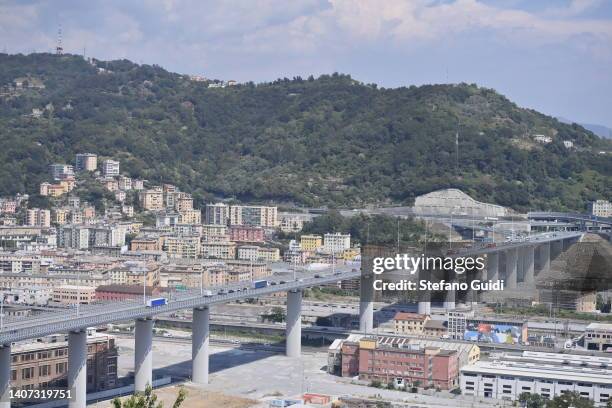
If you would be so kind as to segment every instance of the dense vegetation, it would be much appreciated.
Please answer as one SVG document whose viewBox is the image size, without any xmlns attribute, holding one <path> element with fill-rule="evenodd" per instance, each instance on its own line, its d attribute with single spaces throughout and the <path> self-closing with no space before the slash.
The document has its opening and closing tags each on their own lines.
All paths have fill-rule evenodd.
<svg viewBox="0 0 612 408">
<path fill-rule="evenodd" d="M 609 144 L 578 125 L 568 125 L 531 110 L 522 109 L 494 91 L 467 84 L 380 89 L 337 74 L 305 79 L 297 78 L 256 85 L 252 83 L 223 88 L 207 88 L 207 82 L 197 82 L 155 66 L 137 65 L 125 60 L 90 64 L 78 56 L 42 54 L 0 56 L 0 194 L 37 191 L 39 183 L 48 178 L 48 165 L 54 162 L 73 162 L 76 152 L 91 152 L 121 160 L 122 172 L 153 182 L 171 182 L 192 193 L 200 202 L 218 197 L 249 201 L 273 201 L 307 205 L 354 206 L 366 204 L 411 203 L 415 196 L 441 188 L 458 187 L 478 199 L 518 208 L 565 209 L 584 210 L 588 201 L 597 198 L 612 199 L 612 160 L 598 151 L 611 149 Z M 533 142 L 536 134 L 552 136 L 552 143 L 544 145 Z M 458 167 L 455 158 L 455 132 L 460 132 Z M 26 78 L 22 91 L 13 87 L 16 78 Z M 572 140 L 577 148 L 568 151 L 562 140 Z M 45 110 L 39 118 L 31 116 L 34 108 Z M 28 86 L 42 81 L 44 89 Z"/>
<path fill-rule="evenodd" d="M 380 244 L 395 244 L 398 240 L 403 245 L 416 245 L 425 241 L 441 241 L 445 238 L 426 230 L 424 222 L 411 219 L 401 219 L 386 215 L 370 215 L 360 214 L 350 217 L 344 217 L 337 210 L 332 210 L 327 213 L 317 217 L 304 225 L 300 235 L 310 234 L 323 235 L 330 232 L 347 233 L 351 235 L 351 242 L 363 245 L 370 243 Z"/>
</svg>

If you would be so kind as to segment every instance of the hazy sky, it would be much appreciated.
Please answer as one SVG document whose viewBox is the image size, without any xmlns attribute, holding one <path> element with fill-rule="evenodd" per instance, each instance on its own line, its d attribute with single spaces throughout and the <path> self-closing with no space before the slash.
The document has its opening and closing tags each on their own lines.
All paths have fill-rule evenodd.
<svg viewBox="0 0 612 408">
<path fill-rule="evenodd" d="M 0 0 L 0 48 L 10 53 L 51 51 L 56 45 L 58 25 L 62 26 L 65 52 L 85 54 L 101 59 L 127 58 L 137 62 L 158 64 L 171 71 L 203 75 L 211 78 L 262 81 L 272 80 L 279 77 L 339 72 L 351 74 L 356 79 L 389 87 L 426 83 L 467 82 L 494 88 L 521 105 L 581 122 L 602 124 L 612 127 L 612 0 L 277 0 L 210 1 L 198 0 L 11 1 Z"/>
</svg>

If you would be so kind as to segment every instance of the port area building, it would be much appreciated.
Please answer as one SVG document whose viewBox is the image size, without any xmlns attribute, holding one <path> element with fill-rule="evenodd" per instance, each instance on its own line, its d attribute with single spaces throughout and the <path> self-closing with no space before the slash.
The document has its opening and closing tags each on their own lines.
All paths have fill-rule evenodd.
<svg viewBox="0 0 612 408">
<path fill-rule="evenodd" d="M 586 355 L 537 352 L 526 351 L 521 354 L 502 353 L 494 356 L 492 360 L 475 362 L 460 369 L 460 386 L 463 395 L 511 401 L 518 400 L 522 393 L 539 394 L 548 400 L 565 393 L 576 392 L 583 398 L 594 401 L 597 407 L 604 407 L 612 395 L 612 358 Z"/>
</svg>

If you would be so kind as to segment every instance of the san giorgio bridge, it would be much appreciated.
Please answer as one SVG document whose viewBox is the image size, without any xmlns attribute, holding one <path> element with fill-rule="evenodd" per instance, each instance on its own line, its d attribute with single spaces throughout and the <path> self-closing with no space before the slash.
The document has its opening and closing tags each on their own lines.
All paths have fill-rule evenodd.
<svg viewBox="0 0 612 408">
<path fill-rule="evenodd" d="M 143 392 L 147 385 L 153 383 L 152 364 L 153 317 L 186 309 L 193 309 L 192 338 L 192 381 L 197 384 L 207 384 L 209 380 L 210 309 L 212 305 L 265 296 L 278 292 L 287 292 L 286 351 L 287 357 L 299 357 L 301 353 L 301 309 L 303 289 L 360 278 L 360 332 L 369 333 L 373 331 L 374 304 L 373 272 L 362 262 L 362 271 L 345 271 L 288 281 L 272 282 L 267 286 L 259 288 L 238 286 L 217 291 L 211 295 L 201 290 L 194 290 L 175 295 L 161 306 L 147 307 L 145 298 L 140 302 L 133 301 L 98 303 L 41 315 L 15 319 L 5 319 L 0 330 L 0 408 L 10 408 L 11 348 L 13 343 L 59 333 L 68 333 L 68 388 L 71 394 L 68 404 L 71 408 L 86 408 L 87 368 L 87 328 L 118 322 L 135 321 L 135 392 Z M 581 238 L 581 233 L 568 232 L 534 236 L 525 241 L 496 243 L 495 247 L 481 245 L 462 249 L 452 256 L 469 256 L 486 253 L 490 275 L 498 262 L 496 255 L 507 252 L 511 255 L 506 257 L 506 279 L 516 280 L 516 271 L 519 266 L 533 269 L 533 252 L 536 247 L 545 248 L 543 258 L 549 260 Z M 454 299 L 448 299 L 446 307 L 454 307 Z"/>
</svg>

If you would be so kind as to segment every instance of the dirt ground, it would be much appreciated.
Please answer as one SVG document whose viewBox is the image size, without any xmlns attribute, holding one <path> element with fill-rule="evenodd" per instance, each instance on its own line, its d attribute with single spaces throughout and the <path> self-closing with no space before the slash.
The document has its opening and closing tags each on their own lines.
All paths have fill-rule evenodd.
<svg viewBox="0 0 612 408">
<path fill-rule="evenodd" d="M 189 385 L 184 385 L 187 392 L 187 396 L 180 408 L 247 408 L 256 405 L 257 401 L 244 398 L 225 395 L 217 392 L 205 391 Z M 158 397 L 158 401 L 163 401 L 163 408 L 172 408 L 174 402 L 178 394 L 179 386 L 170 386 L 153 390 Z"/>
</svg>

